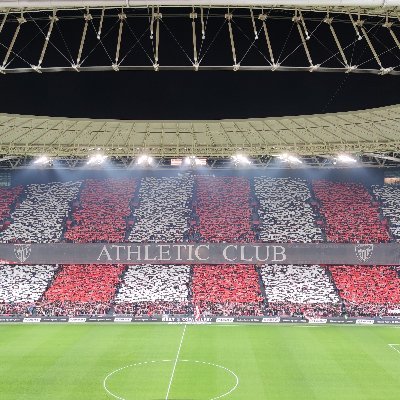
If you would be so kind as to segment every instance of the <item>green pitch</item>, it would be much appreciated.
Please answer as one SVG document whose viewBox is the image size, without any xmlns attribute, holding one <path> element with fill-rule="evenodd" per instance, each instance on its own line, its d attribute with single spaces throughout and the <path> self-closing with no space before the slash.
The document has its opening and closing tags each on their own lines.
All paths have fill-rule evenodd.
<svg viewBox="0 0 400 400">
<path fill-rule="evenodd" d="M 89 324 L 81 325 L 0 325 L 0 399 L 5 400 L 103 399 L 200 400 L 224 398 L 228 400 L 277 399 L 387 400 L 400 398 L 400 329 L 393 327 L 340 326 L 246 325 L 235 326 L 223 325 L 172 325 L 150 324 L 137 325 Z"/>
</svg>

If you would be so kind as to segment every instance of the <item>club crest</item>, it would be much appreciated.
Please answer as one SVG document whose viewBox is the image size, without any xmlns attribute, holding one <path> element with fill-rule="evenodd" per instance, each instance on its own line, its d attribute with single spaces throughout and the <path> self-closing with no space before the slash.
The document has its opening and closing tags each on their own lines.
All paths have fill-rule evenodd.
<svg viewBox="0 0 400 400">
<path fill-rule="evenodd" d="M 16 257 L 19 261 L 23 263 L 24 262 L 28 259 L 31 253 L 31 245 L 29 244 L 15 244 L 14 247 L 14 253 Z"/>
<path fill-rule="evenodd" d="M 355 246 L 355 252 L 357 256 L 360 261 L 364 262 L 368 261 L 371 257 L 373 252 L 374 246 L 373 244 L 359 244 Z"/>
</svg>

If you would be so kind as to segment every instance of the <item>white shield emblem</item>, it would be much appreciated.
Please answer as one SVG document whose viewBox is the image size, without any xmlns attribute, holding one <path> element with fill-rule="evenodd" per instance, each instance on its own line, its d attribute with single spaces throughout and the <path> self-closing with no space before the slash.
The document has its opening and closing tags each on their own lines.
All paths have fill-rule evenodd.
<svg viewBox="0 0 400 400">
<path fill-rule="evenodd" d="M 31 253 L 31 245 L 29 244 L 15 244 L 14 247 L 14 253 L 16 257 L 19 261 L 23 263 L 24 262 L 28 259 Z"/>
<path fill-rule="evenodd" d="M 360 261 L 365 262 L 371 258 L 373 252 L 374 246 L 373 244 L 359 244 L 355 246 L 355 252 L 357 256 Z"/>
</svg>

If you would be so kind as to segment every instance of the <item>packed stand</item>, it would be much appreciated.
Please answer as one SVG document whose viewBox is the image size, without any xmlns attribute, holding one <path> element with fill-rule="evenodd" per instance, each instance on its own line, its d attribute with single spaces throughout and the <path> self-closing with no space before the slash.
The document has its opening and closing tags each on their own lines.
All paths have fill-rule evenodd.
<svg viewBox="0 0 400 400">
<path fill-rule="evenodd" d="M 134 221 L 133 226 L 129 236 L 128 241 L 133 242 L 182 242 L 188 229 L 188 222 L 191 212 L 190 205 L 193 189 L 193 179 L 190 175 L 181 177 L 148 177 L 142 178 L 139 193 L 139 204 L 133 211 Z"/>
<path fill-rule="evenodd" d="M 88 179 L 84 183 L 79 200 L 75 202 L 71 220 L 67 220 L 67 229 L 64 236 L 67 241 L 76 242 L 124 242 L 128 218 L 131 214 L 130 203 L 135 191 L 135 179 L 108 179 L 102 180 Z"/>
<path fill-rule="evenodd" d="M 0 265 L 0 302 L 7 303 L 21 303 L 34 302 L 40 299 L 49 284 L 53 278 L 57 268 L 52 265 L 16 265 Z"/>
<path fill-rule="evenodd" d="M 190 267 L 185 265 L 147 265 L 141 266 L 130 266 L 124 275 L 118 291 L 115 298 L 115 305 L 114 309 L 117 314 L 183 314 L 191 313 L 191 308 L 188 299 L 190 292 Z"/>
<path fill-rule="evenodd" d="M 28 185 L 25 192 L 26 197 L 11 215 L 12 221 L 8 229 L 0 233 L 0 242 L 14 242 L 43 243 L 58 242 L 61 238 L 68 215 L 71 209 L 71 203 L 76 197 L 82 182 L 76 181 L 74 182 L 56 182 L 44 184 L 34 184 Z"/>
<path fill-rule="evenodd" d="M 349 266 L 333 266 L 329 267 L 333 278 L 336 285 L 339 290 L 340 296 L 344 299 L 347 312 L 349 316 L 377 316 L 394 315 L 400 308 L 400 278 L 395 268 L 387 266 Z"/>
<path fill-rule="evenodd" d="M 325 233 L 329 242 L 360 243 L 372 243 L 388 242 L 390 238 L 387 230 L 380 218 L 378 206 L 374 204 L 372 196 L 362 184 L 354 183 L 343 183 L 327 181 L 313 181 L 313 189 L 316 197 L 320 203 L 320 211 L 325 220 Z"/>
<path fill-rule="evenodd" d="M 259 203 L 258 213 L 260 217 L 261 224 L 259 234 L 261 240 L 265 242 L 299 242 L 303 243 L 323 241 L 321 230 L 316 224 L 316 217 L 315 212 L 311 204 L 312 197 L 306 181 L 299 179 L 285 178 L 254 177 L 254 190 Z"/>
<path fill-rule="evenodd" d="M 388 219 L 389 223 L 390 230 L 392 234 L 396 241 L 400 241 L 400 185 L 384 185 L 382 186 L 373 186 L 373 191 L 374 195 L 378 198 L 381 204 L 381 210 L 384 216 Z"/>
<path fill-rule="evenodd" d="M 197 229 L 201 239 L 205 242 L 252 242 L 255 238 L 251 223 L 250 194 L 250 184 L 248 179 L 240 177 L 220 177 L 196 176 L 196 198 L 193 205 L 193 208 L 198 218 L 198 224 Z"/>
<path fill-rule="evenodd" d="M 125 267 L 121 265 L 116 266 L 112 265 L 65 265 L 60 271 L 55 278 L 52 284 L 44 295 L 44 301 L 42 305 L 47 310 L 46 315 L 64 314 L 71 315 L 76 315 L 77 313 L 98 314 L 102 314 L 106 313 L 110 310 L 112 301 L 120 281 L 120 277 Z"/>
<path fill-rule="evenodd" d="M 11 208 L 16 202 L 18 198 L 21 194 L 24 189 L 20 186 L 10 188 L 0 188 L 0 231 L 8 227 L 10 223 L 10 212 Z"/>
<path fill-rule="evenodd" d="M 325 269 L 317 265 L 266 265 L 261 268 L 261 274 L 265 289 L 268 305 L 268 313 L 274 315 L 293 315 L 298 314 L 306 316 L 329 316 L 340 315 L 341 311 L 341 302 L 336 289 Z"/>
<path fill-rule="evenodd" d="M 263 315 L 264 309 L 263 299 L 260 288 L 259 281 L 259 276 L 254 266 L 242 265 L 219 265 L 217 266 L 205 265 L 193 267 L 193 278 L 192 282 L 193 300 L 194 306 L 199 308 L 201 314 L 205 316 L 210 315 Z"/>
</svg>

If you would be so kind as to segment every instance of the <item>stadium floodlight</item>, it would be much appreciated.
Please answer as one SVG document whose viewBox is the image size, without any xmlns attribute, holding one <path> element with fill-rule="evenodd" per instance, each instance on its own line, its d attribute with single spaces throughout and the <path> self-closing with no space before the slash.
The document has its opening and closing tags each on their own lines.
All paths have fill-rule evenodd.
<svg viewBox="0 0 400 400">
<path fill-rule="evenodd" d="M 43 166 L 49 164 L 51 164 L 52 159 L 46 156 L 39 156 L 34 162 L 34 164 L 38 165 L 42 165 Z"/>
<path fill-rule="evenodd" d="M 343 163 L 356 163 L 357 161 L 356 159 L 349 155 L 345 154 L 339 154 L 337 157 L 337 161 Z"/>
<path fill-rule="evenodd" d="M 151 166 L 154 162 L 154 161 L 153 157 L 146 155 L 142 155 L 138 157 L 136 163 L 141 166 Z"/>
<path fill-rule="evenodd" d="M 87 165 L 100 165 L 104 163 L 107 158 L 107 155 L 100 154 L 97 154 L 90 156 L 89 161 L 88 159 Z"/>
<path fill-rule="evenodd" d="M 195 167 L 198 166 L 205 166 L 207 162 L 208 161 L 204 158 L 198 158 L 195 156 L 189 156 L 184 159 L 182 164 L 185 166 Z"/>
<path fill-rule="evenodd" d="M 278 156 L 278 157 L 281 161 L 290 163 L 295 164 L 301 164 L 302 162 L 302 160 L 296 156 L 289 154 L 285 153 Z"/>
<path fill-rule="evenodd" d="M 242 165 L 250 165 L 251 163 L 251 161 L 245 156 L 241 154 L 237 154 L 232 156 L 232 159 L 235 166 Z"/>
</svg>

